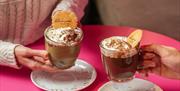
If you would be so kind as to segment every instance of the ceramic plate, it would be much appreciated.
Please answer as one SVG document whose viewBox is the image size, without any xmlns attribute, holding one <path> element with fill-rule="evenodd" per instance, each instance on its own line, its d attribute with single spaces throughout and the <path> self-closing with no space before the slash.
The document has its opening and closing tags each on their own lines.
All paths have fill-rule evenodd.
<svg viewBox="0 0 180 91">
<path fill-rule="evenodd" d="M 142 79 L 135 78 L 132 80 L 127 82 L 123 82 L 119 83 L 110 81 L 106 83 L 102 86 L 100 87 L 98 91 L 163 91 L 160 87 L 154 84 L 153 83 Z"/>
<path fill-rule="evenodd" d="M 55 90 L 62 91 L 75 91 L 80 90 L 85 88 L 95 81 L 96 77 L 96 73 L 95 69 L 91 65 L 87 63 L 83 60 L 77 59 L 75 65 L 69 69 L 60 72 L 54 73 L 50 73 L 42 71 L 35 71 L 31 72 L 31 79 L 34 84 L 38 87 L 45 90 L 50 90 L 57 91 Z"/>
</svg>

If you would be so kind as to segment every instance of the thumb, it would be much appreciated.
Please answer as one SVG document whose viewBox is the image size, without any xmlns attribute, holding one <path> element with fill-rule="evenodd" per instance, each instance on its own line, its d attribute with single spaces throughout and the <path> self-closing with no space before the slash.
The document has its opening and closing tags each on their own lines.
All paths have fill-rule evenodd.
<svg viewBox="0 0 180 91">
<path fill-rule="evenodd" d="M 175 48 L 163 45 L 153 44 L 149 44 L 151 45 L 146 45 L 142 47 L 142 51 L 147 52 L 152 52 L 160 56 L 160 57 L 164 57 L 169 55 L 170 54 L 175 53 L 173 52 L 178 50 L 176 49 Z"/>
<path fill-rule="evenodd" d="M 143 52 L 151 52 L 156 54 L 160 56 L 161 57 L 167 53 L 166 46 L 155 44 L 149 44 L 151 45 L 146 45 L 142 47 Z"/>
</svg>

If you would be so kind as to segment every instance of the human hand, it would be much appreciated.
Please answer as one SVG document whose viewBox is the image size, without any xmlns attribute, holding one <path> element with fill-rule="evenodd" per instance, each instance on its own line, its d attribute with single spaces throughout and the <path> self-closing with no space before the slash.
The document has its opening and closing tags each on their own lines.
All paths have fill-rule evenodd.
<svg viewBox="0 0 180 91">
<path fill-rule="evenodd" d="M 18 62 L 20 64 L 29 68 L 33 70 L 41 70 L 49 72 L 54 72 L 58 71 L 58 68 L 52 66 L 52 65 L 48 59 L 48 53 L 46 51 L 42 50 L 35 50 L 19 45 L 21 46 L 17 46 L 15 49 L 15 55 Z"/>
<path fill-rule="evenodd" d="M 148 73 L 153 73 L 167 78 L 178 79 L 180 79 L 180 51 L 177 50 L 177 49 L 170 47 L 162 45 L 152 44 L 151 45 L 147 45 L 142 47 L 143 55 L 143 61 L 144 69 L 139 72 L 147 74 Z"/>
</svg>

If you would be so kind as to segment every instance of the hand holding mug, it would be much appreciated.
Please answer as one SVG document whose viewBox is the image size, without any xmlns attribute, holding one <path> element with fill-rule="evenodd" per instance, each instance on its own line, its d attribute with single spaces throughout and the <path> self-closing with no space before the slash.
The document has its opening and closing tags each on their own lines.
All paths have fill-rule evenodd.
<svg viewBox="0 0 180 91">
<path fill-rule="evenodd" d="M 144 69 L 139 72 L 144 73 L 146 74 L 148 73 L 152 73 L 165 77 L 175 79 L 180 79 L 180 51 L 177 50 L 177 49 L 170 47 L 162 45 L 152 44 L 148 45 L 146 45 L 142 47 L 143 55 L 144 53 L 143 57 L 143 61 Z"/>
<path fill-rule="evenodd" d="M 51 72 L 55 72 L 59 70 L 56 67 L 52 66 L 49 60 L 47 55 L 47 51 L 41 50 L 35 50 L 25 47 L 21 45 L 20 45 L 16 47 L 15 50 L 15 55 L 17 60 L 19 64 L 27 67 L 33 70 L 41 70 Z"/>
</svg>

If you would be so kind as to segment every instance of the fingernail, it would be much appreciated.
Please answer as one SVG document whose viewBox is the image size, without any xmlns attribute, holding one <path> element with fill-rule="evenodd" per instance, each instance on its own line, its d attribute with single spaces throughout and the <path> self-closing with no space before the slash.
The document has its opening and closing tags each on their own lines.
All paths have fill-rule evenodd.
<svg viewBox="0 0 180 91">
<path fill-rule="evenodd" d="M 44 56 L 44 57 L 47 61 L 48 58 L 48 56 L 47 52 Z"/>
<path fill-rule="evenodd" d="M 53 66 L 51 62 L 48 60 L 46 60 L 46 65 Z"/>
</svg>

